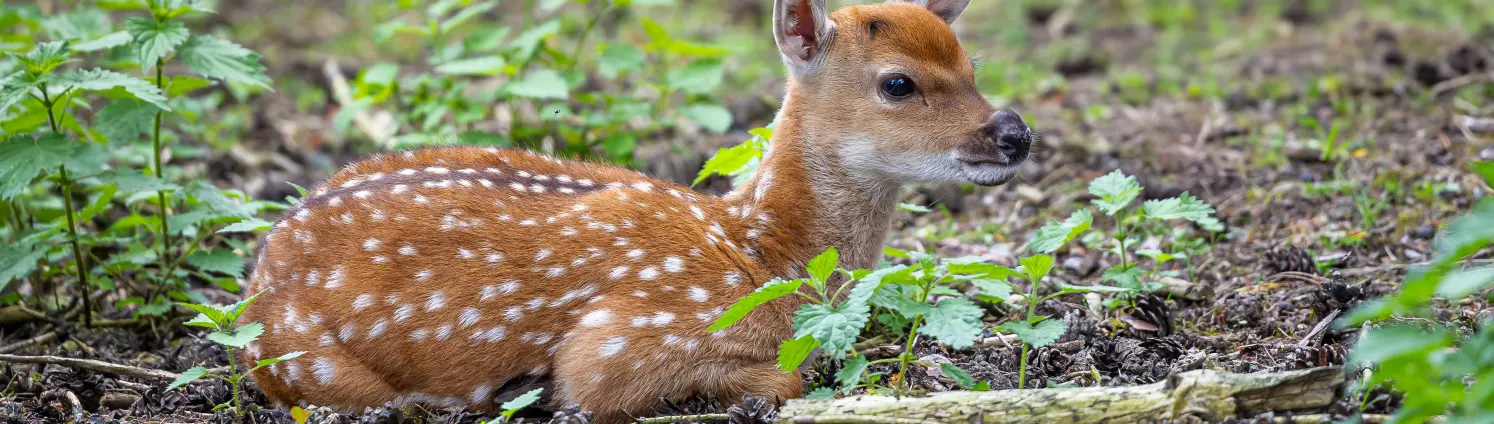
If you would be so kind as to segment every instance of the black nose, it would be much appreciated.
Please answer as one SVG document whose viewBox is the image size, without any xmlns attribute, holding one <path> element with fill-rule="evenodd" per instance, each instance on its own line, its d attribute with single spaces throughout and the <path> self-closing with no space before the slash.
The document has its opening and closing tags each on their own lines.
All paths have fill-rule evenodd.
<svg viewBox="0 0 1494 424">
<path fill-rule="evenodd" d="M 986 131 L 995 143 L 998 150 L 1002 152 L 1010 161 L 1017 162 L 1025 159 L 1029 151 L 1032 141 L 1031 131 L 1019 115 L 1011 110 L 1003 109 L 993 114 L 986 124 Z"/>
</svg>

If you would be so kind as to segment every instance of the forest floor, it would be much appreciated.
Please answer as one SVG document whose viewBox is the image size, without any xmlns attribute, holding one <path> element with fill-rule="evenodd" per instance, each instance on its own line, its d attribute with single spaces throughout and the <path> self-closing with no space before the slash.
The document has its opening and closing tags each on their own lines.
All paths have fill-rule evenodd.
<svg viewBox="0 0 1494 424">
<path fill-rule="evenodd" d="M 1395 290 L 1406 266 L 1427 260 L 1440 225 L 1486 194 L 1469 161 L 1494 158 L 1494 52 L 1494 35 L 1385 19 L 1335 2 L 1349 12 L 1287 8 L 1251 30 L 1264 33 L 1259 40 L 1231 46 L 1216 44 L 1212 62 L 1185 75 L 1153 68 L 1156 50 L 1170 35 L 1136 23 L 1098 24 L 1076 36 L 1063 9 L 1031 5 L 1020 16 L 1031 29 L 1024 47 L 1007 47 L 974 22 L 961 29 L 971 52 L 1064 50 L 1043 64 L 1062 77 L 1062 85 L 1004 92 L 1006 102 L 1044 136 L 1035 153 L 1035 171 L 997 188 L 923 187 L 905 199 L 936 210 L 901 215 L 888 244 L 950 257 L 973 255 L 1010 266 L 1035 229 L 1088 203 L 1087 182 L 1117 168 L 1141 180 L 1146 200 L 1190 193 L 1214 206 L 1229 230 L 1162 268 L 1178 272 L 1170 294 L 1142 307 L 1111 309 L 1074 294 L 1041 304 L 1038 312 L 1068 321 L 1070 331 L 1053 345 L 1035 350 L 1028 372 L 1030 387 L 1135 385 L 1160 381 L 1170 374 L 1199 368 L 1248 373 L 1341 365 L 1358 332 L 1324 325 L 1358 303 Z M 87 422 L 231 422 L 231 416 L 210 411 L 229 396 L 228 386 L 215 381 L 165 393 L 164 383 L 56 365 L 5 364 L 0 374 L 7 382 L 0 398 L 0 422 L 63 422 L 82 415 Z M 295 108 L 294 92 L 283 90 L 252 100 L 254 121 L 245 135 L 246 150 L 274 152 L 306 167 L 286 167 L 273 160 L 245 160 L 246 154 L 212 154 L 202 160 L 201 168 L 222 187 L 244 187 L 260 199 L 286 196 L 280 180 L 310 186 L 338 164 L 357 158 L 350 148 L 324 141 L 332 112 Z M 3 353 L 76 357 L 174 372 L 196 365 L 227 366 L 224 349 L 174 321 L 128 321 L 128 312 L 118 312 L 122 326 L 82 328 L 67 323 L 42 321 L 6 326 Z M 640 148 L 649 171 L 687 184 L 703 154 L 745 138 L 744 131 L 771 118 L 772 108 L 752 104 L 759 95 L 746 95 L 731 108 L 739 124 L 729 136 L 671 141 L 685 149 Z M 915 347 L 926 363 L 953 362 L 995 389 L 1015 388 L 1020 348 L 998 344 L 957 351 L 927 340 Z M 1094 285 L 1116 258 L 1078 243 L 1057 255 L 1056 282 Z M 475 413 L 384 409 L 358 416 L 315 411 L 311 422 L 476 421 Z M 1438 318 L 1470 332 L 1494 317 L 1494 306 L 1479 300 L 1439 306 Z M 1348 393 L 1326 414 L 1387 413 L 1397 408 L 1397 397 L 1377 390 L 1366 396 Z M 272 65 L 272 77 L 323 85 L 322 62 L 304 54 Z M 932 393 L 956 388 L 935 366 L 915 366 L 909 378 L 915 387 Z M 668 415 L 719 412 L 740 401 L 695 399 L 657 412 Z M 832 381 L 833 365 L 821 363 L 805 376 L 806 389 Z M 1037 57 L 1006 53 L 986 58 L 985 68 Z M 294 422 L 284 410 L 255 413 L 256 422 Z M 993 325 L 1022 312 L 993 305 L 988 316 Z M 263 406 L 265 398 L 249 385 L 249 401 Z M 760 92 L 774 93 L 780 81 L 764 81 Z M 40 342 L 9 345 L 46 334 L 56 335 Z M 550 412 L 532 410 L 524 415 L 542 421 Z M 720 192 L 726 182 L 714 180 L 705 191 Z M 1212 81 L 1190 79 L 1205 68 Z M 1147 240 L 1144 245 L 1171 246 L 1167 240 Z"/>
</svg>

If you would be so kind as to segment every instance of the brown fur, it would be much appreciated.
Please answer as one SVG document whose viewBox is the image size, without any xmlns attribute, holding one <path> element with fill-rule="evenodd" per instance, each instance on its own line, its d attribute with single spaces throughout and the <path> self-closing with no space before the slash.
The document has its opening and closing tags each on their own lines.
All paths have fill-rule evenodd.
<svg viewBox="0 0 1494 424">
<path fill-rule="evenodd" d="M 490 409 L 500 387 L 518 382 L 552 379 L 556 405 L 577 404 L 598 414 L 598 423 L 614 423 L 651 412 L 660 399 L 680 400 L 695 393 L 731 400 L 754 394 L 783 400 L 801 395 L 800 377 L 775 369 L 778 344 L 790 336 L 795 300 L 789 297 L 764 305 L 733 327 L 715 334 L 704 331 L 722 311 L 772 278 L 802 276 L 804 262 L 829 246 L 841 249 L 846 267 L 874 266 L 903 175 L 867 165 L 876 158 L 952 151 L 981 140 L 981 126 L 992 111 L 974 88 L 969 61 L 943 19 L 916 5 L 892 3 L 845 8 L 834 13 L 835 39 L 807 43 L 827 55 L 813 76 L 793 75 L 770 151 L 754 179 L 724 198 L 705 197 L 682 187 L 615 167 L 561 160 L 519 151 L 465 147 L 389 153 L 350 165 L 313 191 L 268 232 L 248 289 L 265 292 L 243 319 L 267 324 L 267 335 L 241 355 L 246 362 L 306 350 L 301 358 L 256 371 L 253 379 L 275 403 L 328 405 L 356 411 L 397 401 Z M 876 75 L 890 65 L 918 79 L 922 92 L 919 102 L 891 106 L 877 103 Z M 929 171 L 932 180 L 953 178 L 938 172 Z M 809 0 L 791 5 L 804 14 Z M 880 23 L 874 37 L 868 23 Z"/>
</svg>

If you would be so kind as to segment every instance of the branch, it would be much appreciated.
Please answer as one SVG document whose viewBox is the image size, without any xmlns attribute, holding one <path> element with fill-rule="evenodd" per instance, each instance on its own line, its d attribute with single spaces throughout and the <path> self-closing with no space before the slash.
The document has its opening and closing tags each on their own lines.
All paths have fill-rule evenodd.
<svg viewBox="0 0 1494 424">
<path fill-rule="evenodd" d="M 1344 380 L 1343 372 L 1337 366 L 1276 373 L 1236 374 L 1205 370 L 1196 370 L 1170 376 L 1166 381 L 1140 386 L 1010 390 L 983 392 L 958 391 L 937 393 L 926 397 L 855 396 L 841 399 L 814 401 L 798 399 L 788 401 L 777 418 L 777 423 L 892 424 L 919 422 L 967 423 L 972 422 L 1048 423 L 1059 422 L 1149 422 L 1175 420 L 1191 417 L 1212 421 L 1273 411 L 1291 411 L 1325 407 L 1331 404 Z"/>
<path fill-rule="evenodd" d="M 48 364 L 84 369 L 97 372 L 132 377 L 144 380 L 173 380 L 179 377 L 178 374 L 167 371 L 151 369 L 87 359 L 59 357 L 55 356 L 28 356 L 0 354 L 0 362 L 13 363 Z"/>
<path fill-rule="evenodd" d="M 691 422 L 710 421 L 727 421 L 731 418 L 726 414 L 701 414 L 697 415 L 665 416 L 647 418 L 641 418 L 634 421 L 638 424 L 665 424 Z"/>
</svg>

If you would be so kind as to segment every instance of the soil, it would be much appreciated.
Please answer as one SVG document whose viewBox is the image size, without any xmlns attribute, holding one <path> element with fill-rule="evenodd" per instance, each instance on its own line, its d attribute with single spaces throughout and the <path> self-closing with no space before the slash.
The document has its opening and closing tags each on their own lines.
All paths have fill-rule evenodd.
<svg viewBox="0 0 1494 424">
<path fill-rule="evenodd" d="M 951 210 L 903 216 L 889 240 L 894 247 L 935 252 L 946 257 L 974 255 L 1013 266 L 1021 246 L 1046 220 L 1059 219 L 1088 202 L 1083 185 L 1114 168 L 1138 177 L 1146 187 L 1143 198 L 1166 198 L 1186 191 L 1213 205 L 1230 230 L 1188 261 L 1167 264 L 1183 283 L 1207 286 L 1211 295 L 1195 299 L 1161 295 L 1142 298 L 1135 307 L 1105 308 L 1076 295 L 1043 303 L 1038 312 L 1068 322 L 1070 331 L 1051 346 L 1035 349 L 1027 369 L 1027 387 L 1135 385 L 1159 381 L 1173 373 L 1204 368 L 1243 373 L 1342 365 L 1359 331 L 1318 327 L 1365 300 L 1394 291 L 1406 264 L 1428 260 L 1439 226 L 1485 194 L 1482 182 L 1466 169 L 1470 159 L 1494 157 L 1489 134 L 1475 134 L 1457 124 L 1456 116 L 1471 113 L 1455 96 L 1431 97 L 1433 86 L 1494 68 L 1488 37 L 1404 28 L 1363 18 L 1348 23 L 1307 8 L 1285 9 L 1280 25 L 1295 36 L 1210 64 L 1225 71 L 1222 97 L 1169 95 L 1153 84 L 1144 102 L 1127 102 L 1106 75 L 1117 69 L 1146 68 L 1135 53 L 1156 44 L 1156 32 L 1128 25 L 1090 31 L 1090 48 L 1057 62 L 1054 70 L 1067 78 L 1067 87 L 1010 103 L 1044 136 L 1029 173 L 1003 187 L 970 191 L 957 187 L 925 187 L 908 194 L 907 201 Z M 212 409 L 231 395 L 227 384 L 210 381 L 167 393 L 164 383 L 48 365 L 0 364 L 6 387 L 0 399 L 0 423 L 66 422 L 81 414 L 86 422 L 234 422 L 232 413 Z M 329 128 L 336 109 L 300 110 L 286 89 L 251 99 L 254 118 L 237 153 L 210 154 L 200 165 L 220 186 L 242 188 L 258 198 L 278 199 L 293 193 L 281 180 L 308 186 L 360 155 Z M 3 326 L 3 346 L 53 331 L 57 338 L 8 353 L 80 357 L 175 372 L 196 365 L 227 366 L 226 351 L 176 320 L 91 329 L 40 321 Z M 1000 345 L 958 351 L 924 339 L 914 349 L 923 364 L 913 366 L 906 378 L 916 391 L 933 392 L 957 389 L 937 365 L 952 362 L 996 389 L 1016 388 L 1020 348 Z M 739 125 L 727 136 L 684 135 L 639 149 L 648 172 L 686 184 L 709 152 L 745 138 L 744 129 L 771 119 L 773 107 L 746 94 L 729 102 Z M 1324 161 L 1298 124 L 1303 115 L 1329 123 L 1344 100 L 1367 111 L 1344 130 L 1344 139 L 1364 139 L 1341 158 Z M 351 415 L 315 409 L 308 423 L 478 422 L 479 415 L 455 411 L 384 408 Z M 657 410 L 658 415 L 728 413 L 735 424 L 771 419 L 773 404 L 757 399 L 696 399 Z M 1117 258 L 1077 245 L 1058 254 L 1054 282 L 1092 286 Z M 1490 303 L 1477 300 L 1438 306 L 1438 317 L 1471 332 L 1494 316 Z M 1349 393 L 1326 414 L 1391 413 L 1398 405 L 1398 397 L 1378 390 L 1365 396 Z M 327 86 L 320 61 L 302 51 L 270 66 L 276 80 L 302 74 L 319 87 Z M 1331 95 L 1312 96 L 1304 83 L 1273 91 L 1272 82 L 1325 73 L 1339 76 Z M 532 421 L 585 422 L 582 412 L 527 410 L 518 417 Z M 837 365 L 822 360 L 804 375 L 806 391 L 830 381 Z M 1039 29 L 1060 18 L 1051 6 L 1033 6 L 1025 15 Z M 1375 220 L 1367 220 L 1351 193 L 1363 191 L 1384 208 Z M 251 422 L 290 423 L 293 417 L 281 409 L 254 411 Z M 1313 194 L 1312 186 L 1344 180 L 1354 187 L 1343 194 Z M 1022 312 L 990 305 L 991 327 Z M 278 33 L 292 47 L 326 34 Z M 1410 195 L 1414 186 L 1447 184 L 1428 199 Z M 731 184 L 715 177 L 701 191 L 720 193 Z M 245 391 L 250 405 L 266 405 L 251 383 Z M 103 318 L 128 319 L 131 311 L 108 308 Z M 1033 44 L 1058 43 L 1035 30 Z M 760 92 L 773 92 L 779 81 L 764 81 Z M 895 374 L 896 368 L 877 366 L 872 371 Z M 235 19 L 232 7 L 222 7 L 227 21 Z M 1243 423 L 1271 417 L 1238 417 Z"/>
</svg>

